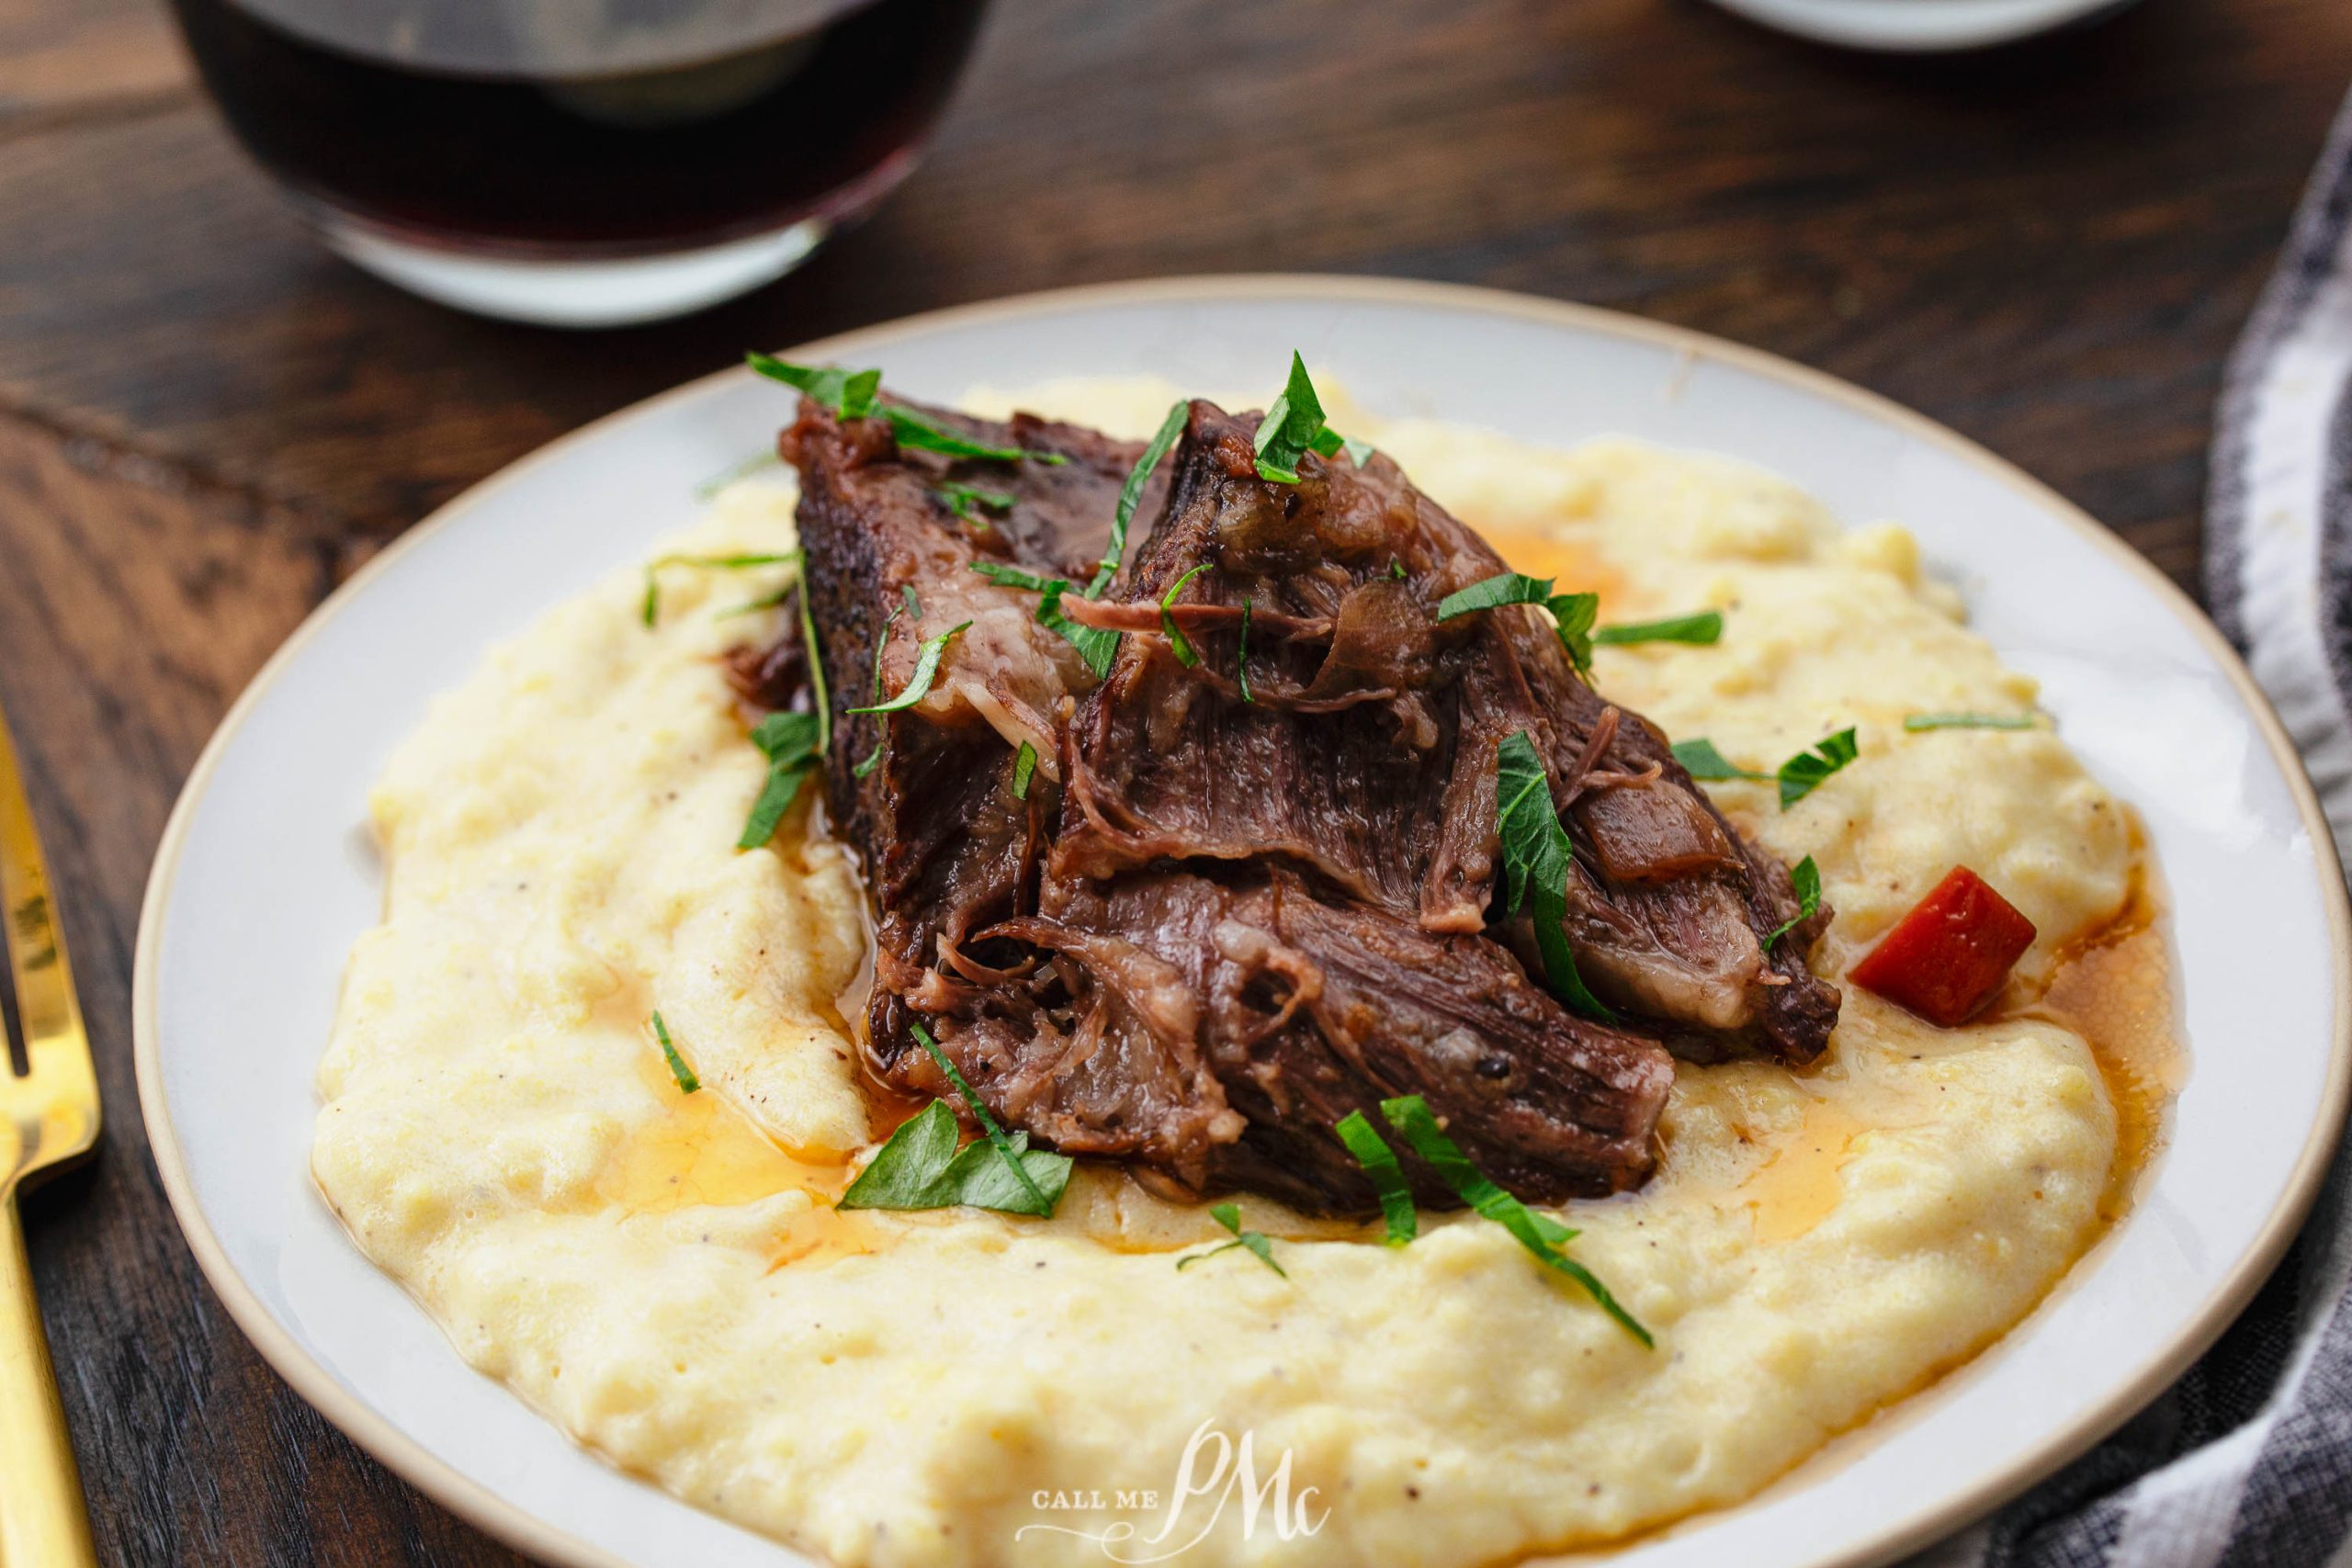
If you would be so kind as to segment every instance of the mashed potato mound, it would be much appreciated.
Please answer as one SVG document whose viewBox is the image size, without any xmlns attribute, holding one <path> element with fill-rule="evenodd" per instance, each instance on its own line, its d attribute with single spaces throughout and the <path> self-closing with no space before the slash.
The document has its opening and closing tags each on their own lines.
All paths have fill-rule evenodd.
<svg viewBox="0 0 2352 1568">
<path fill-rule="evenodd" d="M 1584 1260 L 1657 1336 L 1647 1351 L 1487 1222 L 1432 1214 L 1410 1247 L 1245 1201 L 1245 1222 L 1274 1235 L 1285 1280 L 1238 1251 L 1178 1272 L 1171 1250 L 1223 1233 L 1106 1172 L 1083 1172 L 1056 1218 L 834 1213 L 853 1156 L 876 1135 L 837 999 L 856 983 L 865 939 L 853 863 L 811 829 L 811 787 L 766 852 L 732 847 L 764 772 L 714 660 L 771 622 L 719 614 L 774 587 L 779 574 L 671 566 L 650 631 L 634 568 L 497 649 L 399 750 L 372 802 L 390 872 L 383 923 L 357 942 L 321 1081 L 316 1178 L 359 1245 L 434 1313 L 464 1355 L 589 1445 L 695 1503 L 849 1565 L 1101 1564 L 1101 1532 L 1130 1524 L 1130 1559 L 1183 1545 L 1186 1565 L 1474 1565 L 1615 1537 L 1749 1495 L 1833 1436 L 1971 1356 L 2026 1314 L 2096 1236 L 2117 1147 L 2116 1116 L 2086 1042 L 2052 1023 L 2014 1020 L 1939 1032 L 1852 987 L 1828 1054 L 1804 1074 L 1754 1063 L 1678 1069 L 1660 1174 L 1642 1193 L 1565 1209 Z M 1666 727 L 1762 771 L 1837 728 L 1858 727 L 1861 758 L 1783 814 L 1766 784 L 1711 785 L 1726 812 L 1789 861 L 1814 856 L 1839 916 L 1814 957 L 1834 979 L 1953 863 L 1975 867 L 2038 925 L 2030 976 L 2124 908 L 2132 854 L 2124 815 L 2050 730 L 1904 732 L 1912 711 L 2030 712 L 2035 689 L 1968 633 L 1897 527 L 1842 532 L 1809 497 L 1760 470 L 1614 440 L 1554 452 L 1430 422 L 1382 423 L 1351 412 L 1341 428 L 1373 439 L 1522 570 L 1601 589 L 1603 623 L 1720 608 L 1721 643 L 1601 649 L 1598 684 Z M 783 551 L 793 545 L 788 477 L 733 487 L 675 552 Z M 1199 1480 L 1217 1453 L 1207 1422 L 1288 1491 L 1283 1519 L 1172 1495 L 1189 1443 Z M 1158 423 L 1167 387 L 1069 383 L 1021 400 L 1043 412 L 1141 434 Z M 657 1008 L 705 1090 L 682 1096 L 646 1027 Z"/>
</svg>

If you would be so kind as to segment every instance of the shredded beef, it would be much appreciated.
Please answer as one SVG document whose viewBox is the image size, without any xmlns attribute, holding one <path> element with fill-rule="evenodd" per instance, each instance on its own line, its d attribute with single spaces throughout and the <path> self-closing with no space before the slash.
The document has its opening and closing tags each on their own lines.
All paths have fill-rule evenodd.
<svg viewBox="0 0 2352 1568">
<path fill-rule="evenodd" d="M 900 1088 L 944 1095 L 950 1087 L 911 1033 L 920 1021 L 1002 1121 L 1066 1153 L 1121 1158 L 1147 1179 L 1193 1193 L 1243 1187 L 1317 1213 L 1369 1213 L 1373 1189 L 1330 1130 L 1339 1117 L 1398 1094 L 1423 1095 L 1474 1161 L 1510 1190 L 1537 1201 L 1624 1190 L 1647 1177 L 1675 1051 L 1704 1058 L 1753 1050 L 1801 1064 L 1823 1048 L 1838 1000 L 1802 957 L 1826 909 L 1767 949 L 1766 934 L 1799 912 L 1785 868 L 1719 815 L 1648 722 L 1592 692 L 1540 613 L 1517 605 L 1438 620 L 1442 598 L 1506 568 L 1480 538 L 1413 488 L 1391 460 L 1304 457 L 1295 486 L 1256 474 L 1252 417 L 1192 403 L 1186 431 L 1138 507 L 1129 558 L 1098 600 L 1082 599 L 1137 448 L 1074 426 L 923 412 L 982 443 L 1061 456 L 1063 464 L 954 459 L 898 446 L 884 420 L 842 421 L 808 401 L 782 446 L 801 474 L 800 536 L 837 735 L 829 764 L 833 818 L 865 855 L 877 943 L 867 1053 L 876 1073 Z M 1498 897 L 1496 747 L 1517 729 L 1536 741 L 1575 852 L 1565 928 L 1583 977 L 1619 1018 L 1577 1017 L 1544 987 L 1532 929 Z M 1122 637 L 1102 679 L 1040 618 L 1037 592 L 989 582 L 976 560 L 1070 581 L 1062 614 Z M 849 713 L 905 685 L 922 642 L 966 620 L 923 700 L 887 716 Z M 794 640 L 736 671 L 740 688 L 769 705 L 806 655 Z M 1014 498 L 959 519 L 943 488 L 961 483 Z M 1409 1156 L 1407 1169 L 1425 1204 L 1459 1200 Z M 1164 630 L 1159 599 L 1198 567 L 1169 610 L 1194 660 Z M 1025 800 L 1012 794 L 1022 744 L 1038 757 Z"/>
</svg>

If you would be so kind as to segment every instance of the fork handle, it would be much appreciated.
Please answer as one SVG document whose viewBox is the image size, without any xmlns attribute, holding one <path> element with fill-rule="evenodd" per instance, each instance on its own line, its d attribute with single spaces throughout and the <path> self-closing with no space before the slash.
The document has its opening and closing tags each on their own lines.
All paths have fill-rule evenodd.
<svg viewBox="0 0 2352 1568">
<path fill-rule="evenodd" d="M 84 1500 L 33 1287 L 20 1219 L 13 1193 L 0 1192 L 0 1568 L 95 1568 L 96 1559 Z"/>
</svg>

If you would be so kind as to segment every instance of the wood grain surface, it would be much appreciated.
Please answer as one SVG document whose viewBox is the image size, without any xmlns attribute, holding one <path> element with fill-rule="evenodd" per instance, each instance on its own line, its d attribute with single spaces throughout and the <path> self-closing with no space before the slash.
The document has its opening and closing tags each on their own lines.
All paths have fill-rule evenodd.
<svg viewBox="0 0 2352 1568">
<path fill-rule="evenodd" d="M 228 1323 L 181 1245 L 145 1147 L 131 1077 L 128 989 L 141 882 L 172 798 L 211 727 L 269 649 L 357 562 L 455 491 L 575 424 L 738 355 L 919 310 L 1063 284 L 1186 272 L 1309 269 L 1475 281 L 1638 311 L 1787 354 L 1917 406 L 2044 477 L 2193 588 L 2205 450 L 2218 379 L 2352 70 L 2352 8 L 2336 0 L 2153 0 L 2078 32 L 1971 58 L 1894 62 L 1781 39 L 1689 0 L 1001 0 L 925 167 L 876 218 L 781 285 L 682 323 L 570 336 L 465 319 L 391 291 L 316 249 L 222 130 L 153 0 L 0 0 L 0 697 L 25 754 L 109 1098 L 102 1158 L 30 1201 L 33 1253 L 105 1560 L 133 1564 L 480 1564 L 514 1561 L 377 1468 L 289 1394 Z"/>
</svg>

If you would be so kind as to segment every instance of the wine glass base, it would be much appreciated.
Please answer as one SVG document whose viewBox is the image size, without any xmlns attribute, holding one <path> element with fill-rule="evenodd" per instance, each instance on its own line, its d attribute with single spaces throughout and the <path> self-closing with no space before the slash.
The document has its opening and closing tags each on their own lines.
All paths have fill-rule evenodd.
<svg viewBox="0 0 2352 1568">
<path fill-rule="evenodd" d="M 775 280 L 804 261 L 830 233 L 833 225 L 824 218 L 809 217 L 774 231 L 674 254 L 596 259 L 525 258 L 474 253 L 428 243 L 308 203 L 307 215 L 325 243 L 354 265 L 409 292 L 471 313 L 533 324 L 570 328 L 614 327 L 658 321 L 702 310 Z"/>
</svg>

